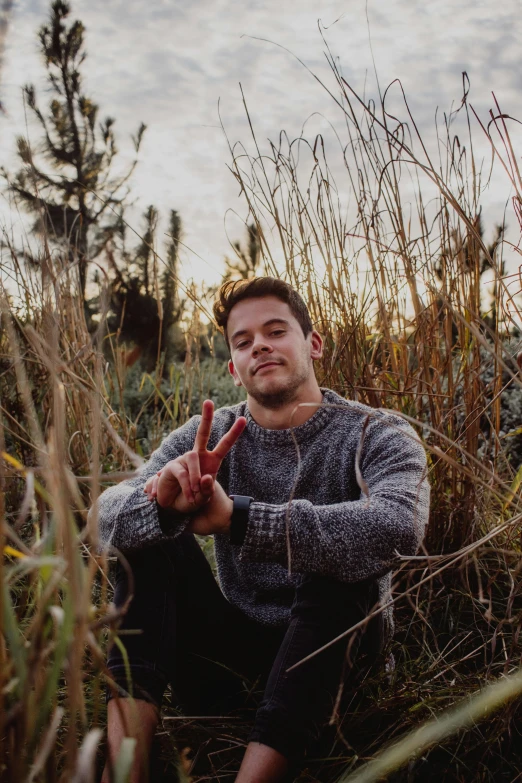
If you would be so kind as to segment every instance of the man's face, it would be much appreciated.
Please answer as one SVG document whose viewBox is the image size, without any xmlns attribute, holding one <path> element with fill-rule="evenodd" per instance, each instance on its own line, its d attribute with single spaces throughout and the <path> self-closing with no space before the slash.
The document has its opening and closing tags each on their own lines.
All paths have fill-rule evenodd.
<svg viewBox="0 0 522 783">
<path fill-rule="evenodd" d="M 260 404 L 267 408 L 276 409 L 294 400 L 305 385 L 314 379 L 313 360 L 322 356 L 322 339 L 315 330 L 305 338 L 301 326 L 286 303 L 273 296 L 245 299 L 232 307 L 227 324 L 227 331 L 231 352 L 229 367 L 236 386 L 244 386 L 248 394 Z"/>
</svg>

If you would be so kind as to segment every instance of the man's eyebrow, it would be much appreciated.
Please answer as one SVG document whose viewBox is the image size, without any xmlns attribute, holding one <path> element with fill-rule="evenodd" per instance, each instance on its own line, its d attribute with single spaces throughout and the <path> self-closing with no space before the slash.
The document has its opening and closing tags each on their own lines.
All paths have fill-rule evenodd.
<svg viewBox="0 0 522 783">
<path fill-rule="evenodd" d="M 263 323 L 263 329 L 271 325 L 278 323 L 284 324 L 288 326 L 289 322 L 285 319 L 281 318 L 273 318 Z M 249 332 L 246 328 L 241 330 L 234 332 L 229 341 L 232 342 L 238 337 Z"/>
</svg>

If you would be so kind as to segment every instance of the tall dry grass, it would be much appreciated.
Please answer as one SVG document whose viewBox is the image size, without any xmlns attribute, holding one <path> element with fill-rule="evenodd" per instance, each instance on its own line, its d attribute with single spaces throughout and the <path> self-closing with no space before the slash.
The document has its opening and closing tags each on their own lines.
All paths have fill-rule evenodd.
<svg viewBox="0 0 522 783">
<path fill-rule="evenodd" d="M 471 132 L 465 148 L 446 121 L 438 161 L 433 163 L 410 115 L 402 122 L 387 114 L 385 94 L 380 111 L 364 104 L 343 79 L 333 59 L 331 65 L 341 97 L 332 96 L 345 120 L 345 133 L 330 156 L 343 161 L 344 190 L 349 189 L 353 203 L 347 210 L 322 137 L 288 139 L 284 134 L 267 150 L 260 150 L 253 130 L 253 152 L 242 145 L 231 148 L 234 172 L 264 243 L 267 270 L 284 275 L 306 294 L 315 322 L 327 339 L 320 381 L 372 405 L 397 409 L 421 426 L 432 457 L 431 474 L 436 491 L 429 539 L 430 547 L 456 548 L 469 540 L 482 517 L 482 503 L 490 510 L 503 499 L 513 478 L 499 439 L 502 392 L 507 385 L 521 386 L 516 359 L 522 345 L 518 337 L 506 346 L 507 333 L 521 334 L 520 251 L 509 276 L 505 270 L 506 244 L 499 229 L 495 242 L 487 244 L 482 234 L 481 191 L 485 183 L 473 155 Z M 494 123 L 510 149 L 505 119 L 497 118 Z M 518 188 L 513 202 L 519 211 L 521 184 L 515 168 L 512 184 Z M 460 111 L 472 115 L 465 96 Z M 489 294 L 486 290 L 484 270 L 490 272 Z M 484 381 L 491 365 L 493 378 L 489 385 Z M 507 285 L 518 279 L 518 289 Z M 509 161 L 515 167 L 514 152 Z"/>
<path fill-rule="evenodd" d="M 192 399 L 199 385 L 203 398 L 209 377 L 200 371 L 196 341 L 197 313 L 188 327 L 185 367 L 170 373 L 171 395 L 160 384 L 161 373 L 144 373 L 140 386 L 142 407 L 134 419 L 129 419 L 124 393 L 130 371 L 126 364 L 127 348 L 117 344 L 117 335 L 108 333 L 102 318 L 97 332 L 89 333 L 74 273 L 44 246 L 38 273 L 29 274 L 19 263 L 15 250 L 10 245 L 2 263 L 0 355 L 1 375 L 0 458 L 2 489 L 1 561 L 2 599 L 0 662 L 0 779 L 8 781 L 93 780 L 94 764 L 104 725 L 105 652 L 121 615 L 111 604 L 110 558 L 120 553 L 99 551 L 96 519 L 87 524 L 87 510 L 106 484 L 126 478 L 143 462 L 136 426 L 145 408 L 147 413 L 149 447 L 154 449 L 167 431 L 188 419 Z"/>
<path fill-rule="evenodd" d="M 495 102 L 486 125 L 469 105 L 467 75 L 461 105 L 438 126 L 434 155 L 421 136 L 399 83 L 394 86 L 403 99 L 401 116 L 385 91 L 378 106 L 362 100 L 343 77 L 334 58 L 328 55 L 336 91 L 321 83 L 330 94 L 336 122 L 328 139 L 322 135 L 289 139 L 283 132 L 276 143 L 260 146 L 250 117 L 251 142 L 231 145 L 232 169 L 262 240 L 267 271 L 285 276 L 305 294 L 318 329 L 327 337 L 320 382 L 367 404 L 395 409 L 416 427 L 427 447 L 432 495 L 431 519 L 423 553 L 399 568 L 394 598 L 399 619 L 397 686 L 389 690 L 376 683 L 376 702 L 358 705 L 343 737 L 352 752 L 351 764 L 373 755 L 396 734 L 479 690 L 489 679 L 513 673 L 512 699 L 519 691 L 521 598 L 520 550 L 522 451 L 509 448 L 522 433 L 521 320 L 522 261 L 519 245 L 507 241 L 504 226 L 487 226 L 493 240 L 486 242 L 481 201 L 491 165 L 503 169 L 517 235 L 522 227 L 522 182 L 510 131 L 516 125 Z M 516 703 L 459 743 L 462 754 L 443 764 L 433 753 L 419 779 L 439 775 L 448 780 L 516 779 L 522 759 L 507 752 L 516 726 Z M 409 764 L 408 780 L 415 779 L 415 762 L 436 741 L 432 739 L 403 755 L 397 754 L 387 772 Z M 485 142 L 491 159 L 480 166 L 473 147 Z M 459 731 L 454 723 L 449 734 L 440 729 L 438 742 Z M 360 780 L 380 779 L 377 771 Z"/>
<path fill-rule="evenodd" d="M 333 178 L 323 138 L 288 140 L 284 135 L 266 151 L 259 148 L 253 131 L 253 152 L 233 147 L 233 168 L 261 237 L 267 270 L 283 275 L 303 293 L 327 345 L 319 381 L 348 396 L 396 410 L 413 422 L 427 445 L 433 494 L 432 519 L 424 553 L 399 565 L 394 599 L 397 609 L 396 673 L 391 680 L 368 679 L 339 725 L 340 751 L 328 762 L 317 761 L 319 780 L 333 779 L 379 752 L 385 743 L 519 666 L 521 472 L 509 447 L 521 433 L 502 431 L 503 401 L 520 388 L 515 330 L 520 321 L 519 303 L 503 264 L 504 238 L 488 245 L 479 226 L 481 182 L 469 140 L 465 153 L 446 124 L 442 157 L 434 164 L 412 120 L 398 122 L 386 112 L 386 94 L 379 111 L 362 102 L 331 62 L 338 92 L 331 95 L 346 122 L 339 148 L 345 165 L 343 189 Z M 2 481 L 2 637 L 0 673 L 0 773 L 5 781 L 91 781 L 103 729 L 104 650 L 117 634 L 118 614 L 112 606 L 108 555 L 98 553 L 96 521 L 87 524 L 86 510 L 106 483 L 122 479 L 141 462 L 135 427 L 124 406 L 128 371 L 115 335 L 106 334 L 103 316 L 97 334 L 88 334 L 74 274 L 44 245 L 40 274 L 29 274 L 9 247 L 2 261 L 3 278 L 13 277 L 20 296 L 12 296 L 13 282 L 2 289 L 0 339 L 2 399 L 0 438 Z M 496 716 L 417 762 L 410 751 L 386 770 L 407 766 L 404 779 L 493 780 L 499 769 L 506 780 L 519 762 L 510 746 L 516 708 L 497 706 Z M 149 378 L 150 445 L 189 415 L 192 390 L 201 380 L 196 351 L 189 351 L 183 379 L 165 396 L 154 376 Z M 505 118 L 496 116 L 489 128 L 479 128 L 465 99 L 460 112 L 469 119 L 469 134 L 486 133 L 514 188 L 517 216 L 522 202 L 522 190 Z M 423 745 L 421 753 L 459 730 L 453 721 L 452 730 Z M 344 208 L 341 189 L 352 193 L 353 212 Z M 415 210 L 404 200 L 406 177 Z M 492 279 L 485 292 L 483 269 Z"/>
</svg>

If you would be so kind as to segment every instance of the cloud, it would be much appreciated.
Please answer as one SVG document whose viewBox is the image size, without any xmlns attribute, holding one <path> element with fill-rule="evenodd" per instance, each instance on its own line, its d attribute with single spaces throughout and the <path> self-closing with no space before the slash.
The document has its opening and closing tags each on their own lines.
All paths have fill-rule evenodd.
<svg viewBox="0 0 522 783">
<path fill-rule="evenodd" d="M 128 138 L 142 119 L 149 126 L 134 184 L 141 206 L 154 202 L 163 210 L 178 208 L 184 221 L 187 242 L 217 271 L 228 245 L 223 225 L 226 209 L 233 208 L 246 215 L 245 204 L 238 197 L 238 187 L 227 168 L 229 157 L 227 144 L 219 128 L 218 105 L 231 142 L 240 140 L 250 147 L 251 138 L 238 83 L 242 84 L 258 139 L 267 151 L 266 138 L 276 139 L 282 127 L 295 137 L 308 117 L 317 111 L 341 129 L 342 117 L 332 100 L 295 57 L 276 44 L 289 49 L 334 90 L 336 85 L 324 56 L 325 47 L 318 29 L 318 18 L 328 28 L 324 34 L 334 56 L 338 56 L 346 79 L 365 98 L 377 95 L 372 52 L 382 88 L 396 78 L 400 79 L 419 127 L 435 143 L 433 122 L 436 106 L 446 111 L 461 100 L 462 71 L 468 71 L 472 85 L 471 98 L 481 115 L 486 117 L 493 89 L 507 112 L 520 116 L 520 17 L 518 0 L 505 0 L 492 10 L 490 0 L 433 0 L 430 4 L 408 0 L 368 1 L 368 25 L 365 0 L 302 0 L 298 3 L 284 3 L 279 0 L 194 0 L 189 4 L 167 0 L 91 0 L 88 4 L 72 1 L 72 16 L 82 18 L 87 28 L 87 90 L 101 106 L 101 115 L 115 116 L 123 155 L 129 160 L 133 152 Z M 24 118 L 19 106 L 19 87 L 29 79 L 41 84 L 42 67 L 38 57 L 35 32 L 49 10 L 44 0 L 21 0 L 15 5 L 6 54 L 2 98 L 12 118 L 2 126 L 2 138 L 24 130 Z M 389 107 L 406 114 L 397 86 L 389 95 Z M 307 132 L 326 131 L 325 121 L 315 116 L 307 125 Z M 336 162 L 335 175 L 345 192 L 350 191 L 341 167 Z M 202 276 L 209 270 L 190 260 L 190 268 Z M 491 193 L 491 204 L 503 202 L 499 191 Z"/>
</svg>

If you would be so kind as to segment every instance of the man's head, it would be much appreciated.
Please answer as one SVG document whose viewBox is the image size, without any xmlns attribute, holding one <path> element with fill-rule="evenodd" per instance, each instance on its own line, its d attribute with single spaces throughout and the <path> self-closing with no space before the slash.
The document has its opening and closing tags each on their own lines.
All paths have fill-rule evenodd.
<svg viewBox="0 0 522 783">
<path fill-rule="evenodd" d="M 305 339 L 313 330 L 313 325 L 306 304 L 298 292 L 285 281 L 267 276 L 246 280 L 227 281 L 221 287 L 213 307 L 214 316 L 217 324 L 223 331 L 226 343 L 230 350 L 230 336 L 227 329 L 228 320 L 232 308 L 238 303 L 247 299 L 258 298 L 270 296 L 278 298 L 289 306 L 290 311 L 301 327 Z"/>
<path fill-rule="evenodd" d="M 222 329 L 231 354 L 229 369 L 237 386 L 244 386 L 248 394 L 261 405 L 267 408 L 277 409 L 296 399 L 303 391 L 317 389 L 317 384 L 313 368 L 313 360 L 322 357 L 322 339 L 314 329 L 306 305 L 301 297 L 289 284 L 275 278 L 263 277 L 252 280 L 228 282 L 222 286 L 214 306 L 214 314 L 217 324 Z"/>
</svg>

